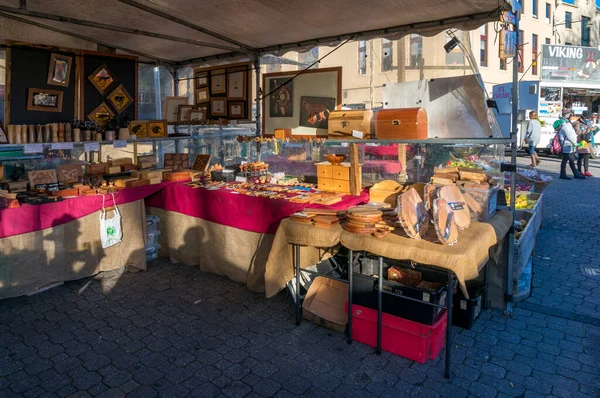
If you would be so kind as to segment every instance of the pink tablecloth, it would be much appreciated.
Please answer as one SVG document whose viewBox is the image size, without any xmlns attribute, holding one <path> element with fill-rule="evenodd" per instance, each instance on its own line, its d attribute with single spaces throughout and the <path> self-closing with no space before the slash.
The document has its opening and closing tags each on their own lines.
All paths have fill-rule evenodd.
<svg viewBox="0 0 600 398">
<path fill-rule="evenodd" d="M 364 145 L 365 155 L 378 156 L 392 156 L 397 158 L 398 154 L 398 148 L 397 144 L 393 144 L 389 145 L 380 145 L 374 146 L 368 145 Z"/>
<path fill-rule="evenodd" d="M 19 208 L 0 210 L 0 239 L 8 237 L 32 232 L 61 225 L 93 213 L 101 209 L 102 205 L 102 195 L 66 199 L 60 202 L 40 205 L 23 205 Z M 165 183 L 125 189 L 114 194 L 117 206 L 142 199 L 158 191 L 171 183 Z M 112 195 L 105 195 L 105 206 L 113 206 Z"/>
<path fill-rule="evenodd" d="M 228 190 L 209 190 L 201 188 L 194 188 L 181 184 L 171 184 L 160 191 L 146 198 L 146 206 L 159 208 L 164 210 L 177 212 L 223 225 L 253 232 L 275 234 L 281 220 L 307 207 L 341 209 L 368 202 L 369 198 L 368 191 L 364 190 L 359 197 L 345 196 L 341 202 L 331 206 L 308 205 L 304 204 L 292 203 L 286 200 L 279 200 L 235 194 Z"/>
</svg>

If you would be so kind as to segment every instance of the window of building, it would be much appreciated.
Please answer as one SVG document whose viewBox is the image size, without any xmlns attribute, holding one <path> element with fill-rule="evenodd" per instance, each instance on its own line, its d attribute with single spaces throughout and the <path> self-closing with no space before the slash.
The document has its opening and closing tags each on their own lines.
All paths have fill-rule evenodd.
<svg viewBox="0 0 600 398">
<path fill-rule="evenodd" d="M 525 12 L 525 2 L 521 0 L 517 0 L 517 1 L 521 6 L 521 14 L 524 14 Z"/>
<path fill-rule="evenodd" d="M 538 72 L 537 64 L 538 52 L 538 35 L 534 34 L 532 34 L 532 40 L 531 44 L 532 50 L 532 74 L 537 76 Z"/>
<path fill-rule="evenodd" d="M 570 42 L 565 42 L 566 47 L 567 46 L 571 46 L 573 44 Z"/>
<path fill-rule="evenodd" d="M 507 68 L 506 63 L 506 59 L 500 59 L 500 69 L 502 70 L 506 70 Z"/>
<path fill-rule="evenodd" d="M 551 44 L 551 39 L 550 38 L 546 38 L 545 40 L 545 44 Z"/>
<path fill-rule="evenodd" d="M 157 67 L 145 64 L 138 64 L 138 117 L 141 119 L 161 119 L 164 107 L 165 97 L 173 95 L 174 87 L 174 80 L 170 72 L 164 67 Z M 179 82 L 180 95 L 193 98 L 193 86 L 192 81 L 193 71 L 190 67 L 189 71 L 185 71 L 178 77 L 184 79 Z"/>
<path fill-rule="evenodd" d="M 532 17 L 534 18 L 538 18 L 538 0 L 532 0 Z"/>
<path fill-rule="evenodd" d="M 366 60 L 366 41 L 362 40 L 358 41 L 358 74 L 366 74 L 367 63 Z"/>
<path fill-rule="evenodd" d="M 545 19 L 546 23 L 550 23 L 551 21 L 552 6 L 550 3 L 546 3 L 545 8 Z"/>
<path fill-rule="evenodd" d="M 386 39 L 382 39 L 382 44 L 381 49 L 382 47 L 381 70 L 383 72 L 387 72 L 392 70 L 393 66 L 393 42 Z"/>
<path fill-rule="evenodd" d="M 415 68 L 419 66 L 421 61 L 422 56 L 423 42 L 423 37 L 418 34 L 410 34 L 410 67 Z"/>
<path fill-rule="evenodd" d="M 575 4 L 575 0 L 562 0 L 562 3 L 572 5 L 574 6 Z"/>
<path fill-rule="evenodd" d="M 480 29 L 480 66 L 485 67 L 489 66 L 488 65 L 488 41 L 487 37 L 488 29 L 487 23 L 486 25 L 483 25 Z"/>
<path fill-rule="evenodd" d="M 518 71 L 519 73 L 523 73 L 524 69 L 524 48 L 523 43 L 524 31 L 520 29 L 519 33 L 518 42 Z"/>
<path fill-rule="evenodd" d="M 591 29 L 590 22 L 590 18 L 582 15 L 581 20 L 581 46 L 584 46 L 589 47 L 590 45 Z"/>
<path fill-rule="evenodd" d="M 445 56 L 445 61 L 446 65 L 464 65 L 464 55 L 462 51 L 459 46 L 456 46 L 450 53 L 446 53 Z M 449 36 L 446 36 L 446 43 L 447 43 L 452 40 Z"/>
<path fill-rule="evenodd" d="M 565 13 L 565 22 L 564 22 L 566 30 L 567 29 L 571 29 L 572 27 L 572 13 L 567 11 Z"/>
</svg>

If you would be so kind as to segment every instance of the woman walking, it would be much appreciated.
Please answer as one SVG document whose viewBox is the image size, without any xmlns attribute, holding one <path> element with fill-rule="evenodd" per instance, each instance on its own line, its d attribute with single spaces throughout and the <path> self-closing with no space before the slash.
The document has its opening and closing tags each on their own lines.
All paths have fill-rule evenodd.
<svg viewBox="0 0 600 398">
<path fill-rule="evenodd" d="M 577 148 L 578 157 L 577 166 L 579 172 L 587 177 L 592 177 L 592 175 L 589 171 L 589 160 L 591 156 L 591 150 L 589 142 L 591 141 L 592 125 L 589 112 L 584 111 L 579 119 L 576 131 L 578 135 L 578 142 L 579 144 Z M 585 140 L 585 144 L 581 144 L 584 142 Z"/>
<path fill-rule="evenodd" d="M 528 144 L 528 152 L 531 158 L 531 165 L 529 166 L 536 167 L 541 162 L 536 152 L 536 147 L 539 143 L 540 140 L 541 124 L 538 119 L 536 112 L 532 111 L 528 114 L 530 119 L 528 123 L 525 138 L 525 143 Z"/>
<path fill-rule="evenodd" d="M 562 118 L 555 122 L 554 127 L 559 130 L 559 139 L 562 146 L 562 159 L 560 171 L 560 179 L 571 180 L 573 179 L 567 176 L 566 171 L 566 166 L 568 162 L 575 179 L 585 179 L 586 177 L 581 174 L 575 167 L 575 161 L 574 154 L 577 143 L 577 136 L 573 127 L 570 121 L 571 113 L 571 109 L 565 109 L 563 112 Z"/>
</svg>

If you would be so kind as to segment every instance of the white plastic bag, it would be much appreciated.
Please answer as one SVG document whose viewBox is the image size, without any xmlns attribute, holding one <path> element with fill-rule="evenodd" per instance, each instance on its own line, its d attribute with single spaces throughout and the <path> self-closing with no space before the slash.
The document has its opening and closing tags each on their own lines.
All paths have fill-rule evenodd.
<svg viewBox="0 0 600 398">
<path fill-rule="evenodd" d="M 121 241 L 122 237 L 121 216 L 115 201 L 114 194 L 111 194 L 113 199 L 114 209 L 114 214 L 112 218 L 108 219 L 106 217 L 106 210 L 104 204 L 104 194 L 103 197 L 103 202 L 100 217 L 100 235 L 103 249 L 113 246 Z"/>
</svg>

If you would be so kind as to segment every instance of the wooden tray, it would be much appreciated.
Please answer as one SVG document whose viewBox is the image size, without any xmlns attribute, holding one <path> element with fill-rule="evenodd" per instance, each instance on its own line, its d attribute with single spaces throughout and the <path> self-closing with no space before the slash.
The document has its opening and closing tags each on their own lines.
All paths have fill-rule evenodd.
<svg viewBox="0 0 600 398">
<path fill-rule="evenodd" d="M 445 245 L 452 245 L 458 241 L 458 228 L 455 221 L 455 214 L 448 202 L 444 198 L 439 198 L 434 200 L 434 225 L 437 236 L 441 243 Z"/>
</svg>

